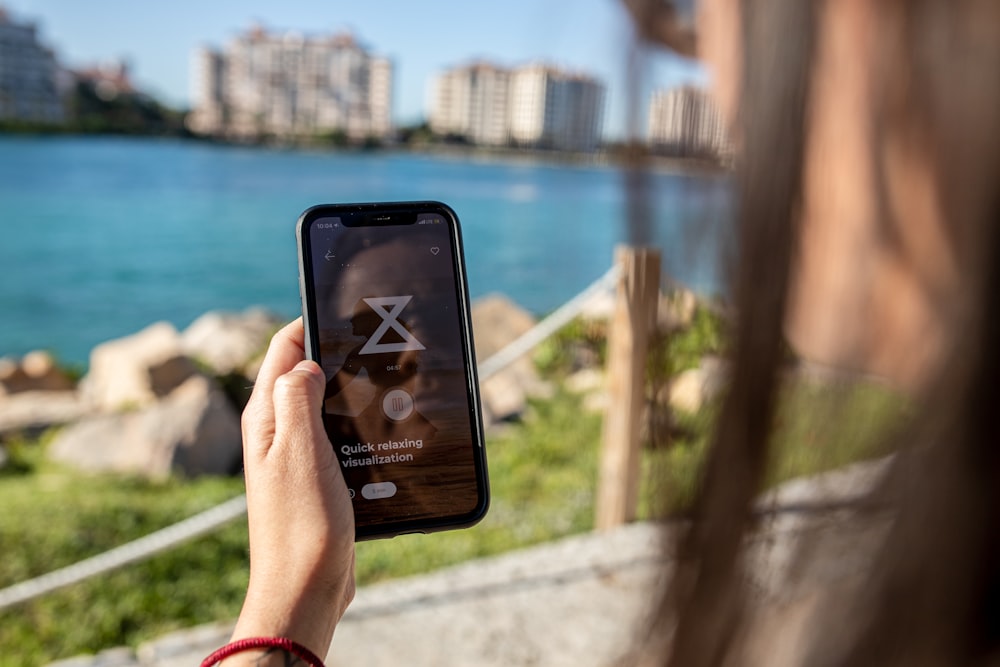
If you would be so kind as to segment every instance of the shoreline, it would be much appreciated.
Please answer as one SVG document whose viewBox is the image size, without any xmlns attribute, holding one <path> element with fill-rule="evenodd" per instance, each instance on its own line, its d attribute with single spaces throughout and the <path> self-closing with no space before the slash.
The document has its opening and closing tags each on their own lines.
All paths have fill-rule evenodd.
<svg viewBox="0 0 1000 667">
<path fill-rule="evenodd" d="M 28 129 L 15 131 L 0 129 L 0 140 L 13 139 L 35 139 L 112 140 L 174 143 L 277 152 L 292 152 L 346 156 L 399 155 L 414 155 L 478 161 L 543 164 L 559 166 L 590 166 L 624 170 L 630 167 L 629 162 L 653 172 L 702 176 L 725 176 L 733 172 L 730 168 L 714 160 L 690 157 L 675 157 L 658 154 L 642 147 L 638 154 L 623 144 L 611 144 L 590 153 L 527 148 L 483 146 L 441 142 L 410 144 L 393 142 L 371 146 L 356 145 L 340 146 L 327 145 L 313 141 L 243 141 L 218 138 L 168 134 L 92 133 L 69 129 Z"/>
</svg>

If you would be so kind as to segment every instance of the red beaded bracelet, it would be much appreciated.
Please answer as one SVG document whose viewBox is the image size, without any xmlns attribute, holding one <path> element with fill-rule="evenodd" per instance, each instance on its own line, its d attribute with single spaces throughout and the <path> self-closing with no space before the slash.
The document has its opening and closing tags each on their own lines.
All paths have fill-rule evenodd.
<svg viewBox="0 0 1000 667">
<path fill-rule="evenodd" d="M 215 651 L 201 663 L 201 667 L 211 667 L 234 654 L 250 650 L 262 648 L 279 648 L 305 661 L 309 667 L 324 667 L 323 661 L 307 648 L 289 638 L 275 637 L 258 637 L 237 640 Z"/>
</svg>

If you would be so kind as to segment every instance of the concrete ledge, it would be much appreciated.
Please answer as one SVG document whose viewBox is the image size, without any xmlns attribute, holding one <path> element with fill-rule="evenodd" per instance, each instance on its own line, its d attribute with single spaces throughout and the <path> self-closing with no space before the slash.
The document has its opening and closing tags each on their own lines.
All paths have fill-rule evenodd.
<svg viewBox="0 0 1000 667">
<path fill-rule="evenodd" d="M 362 587 L 337 630 L 326 664 L 335 667 L 399 665 L 419 667 L 543 665 L 547 667 L 597 667 L 620 664 L 620 657 L 636 651 L 652 606 L 673 574 L 669 554 L 681 524 L 636 523 L 602 533 L 588 533 L 489 558 L 479 559 L 431 573 Z M 764 497 L 756 509 L 764 513 L 747 545 L 747 572 L 759 626 L 745 648 L 746 664 L 767 664 L 771 667 L 802 664 L 803 652 L 826 594 L 863 581 L 891 518 L 884 513 L 860 513 L 844 504 L 861 498 L 883 475 L 888 463 L 878 460 L 803 480 L 792 481 Z M 138 650 L 116 649 L 54 663 L 59 667 L 175 667 L 198 664 L 208 653 L 227 642 L 233 623 L 216 623 L 174 633 L 140 646 Z"/>
<path fill-rule="evenodd" d="M 363 588 L 338 628 L 329 657 L 329 665 L 391 665 L 405 658 L 407 665 L 477 665 L 482 667 L 520 665 L 581 666 L 610 664 L 628 649 L 648 610 L 648 592 L 659 587 L 663 573 L 659 529 L 651 524 L 634 524 L 603 534 L 591 533 L 496 557 L 483 559 L 427 575 Z"/>
</svg>

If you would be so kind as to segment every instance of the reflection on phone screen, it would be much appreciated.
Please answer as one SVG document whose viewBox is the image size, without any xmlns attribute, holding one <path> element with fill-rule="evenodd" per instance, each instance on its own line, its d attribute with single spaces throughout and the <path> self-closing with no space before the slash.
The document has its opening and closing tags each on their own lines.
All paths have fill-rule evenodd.
<svg viewBox="0 0 1000 667">
<path fill-rule="evenodd" d="M 347 226 L 338 217 L 318 218 L 309 227 L 318 355 L 327 378 L 324 421 L 354 500 L 358 525 L 473 514 L 482 501 L 476 475 L 477 445 L 476 407 L 469 390 L 468 356 L 452 229 L 441 215 L 422 214 L 408 224 Z"/>
</svg>

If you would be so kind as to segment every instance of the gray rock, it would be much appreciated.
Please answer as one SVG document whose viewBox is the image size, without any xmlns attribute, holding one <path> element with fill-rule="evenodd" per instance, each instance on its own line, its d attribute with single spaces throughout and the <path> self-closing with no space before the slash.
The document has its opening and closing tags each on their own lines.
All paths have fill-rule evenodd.
<svg viewBox="0 0 1000 667">
<path fill-rule="evenodd" d="M 605 370 L 591 367 L 582 369 L 567 377 L 564 385 L 567 390 L 582 395 L 584 409 L 593 412 L 603 412 L 607 410 L 609 400 L 606 374 Z"/>
<path fill-rule="evenodd" d="M 28 391 L 0 398 L 0 435 L 27 430 L 41 430 L 51 426 L 69 423 L 82 418 L 90 412 L 90 407 L 73 391 Z"/>
<path fill-rule="evenodd" d="M 217 385 L 207 377 L 192 376 L 162 400 L 140 409 L 128 412 L 100 415 L 82 420 L 64 429 L 49 447 L 49 457 L 85 470 L 125 472 L 139 474 L 152 478 L 163 478 L 176 471 L 191 476 L 202 474 L 229 474 L 239 464 L 242 448 L 239 418 Z"/>
<path fill-rule="evenodd" d="M 90 371 L 81 384 L 81 391 L 86 400 L 102 411 L 113 412 L 122 408 L 136 408 L 154 403 L 158 398 L 167 394 L 188 378 L 195 369 L 194 364 L 177 360 L 182 356 L 180 336 L 170 323 L 158 322 L 135 334 L 100 344 L 92 350 L 90 358 Z"/>
<path fill-rule="evenodd" d="M 572 392 L 580 394 L 587 394 L 605 390 L 607 382 L 604 370 L 597 368 L 584 368 L 568 376 L 565 382 L 566 389 Z"/>
<path fill-rule="evenodd" d="M 20 369 L 20 365 L 15 358 L 8 356 L 0 357 L 0 383 L 4 382 Z"/>
<path fill-rule="evenodd" d="M 240 313 L 232 313 L 215 311 L 204 314 L 192 323 L 181 335 L 181 347 L 186 354 L 204 363 L 218 375 L 225 375 L 236 372 L 245 374 L 252 379 L 256 376 L 256 367 L 253 363 L 265 350 L 271 336 L 281 324 L 281 320 L 274 315 L 260 308 L 252 308 Z"/>
<path fill-rule="evenodd" d="M 472 315 L 477 357 L 477 361 L 483 361 L 502 349 L 534 326 L 535 320 L 529 313 L 504 296 L 495 294 L 483 298 L 473 304 Z M 521 414 L 525 409 L 527 396 L 548 394 L 549 388 L 540 380 L 529 355 L 519 359 L 481 384 L 481 397 L 488 422 L 503 420 Z"/>
<path fill-rule="evenodd" d="M 176 355 L 150 364 L 147 368 L 148 385 L 149 389 L 156 398 L 161 398 L 168 395 L 174 390 L 179 387 L 191 377 L 201 373 L 192 359 L 183 355 Z"/>
<path fill-rule="evenodd" d="M 713 357 L 705 357 L 698 368 L 683 371 L 673 378 L 667 388 L 669 404 L 673 408 L 693 413 L 697 412 L 709 401 L 718 396 L 725 387 L 728 380 L 728 376 L 725 362 Z"/>
<path fill-rule="evenodd" d="M 580 316 L 586 320 L 593 320 L 606 321 L 611 319 L 614 313 L 616 304 L 616 289 L 613 287 L 597 292 L 590 297 L 582 306 Z"/>
<path fill-rule="evenodd" d="M 473 326 L 478 360 L 486 359 L 529 330 L 535 325 L 535 317 L 502 294 L 492 294 L 479 299 L 473 304 L 472 311 Z"/>
<path fill-rule="evenodd" d="M 73 389 L 73 383 L 67 374 L 58 367 L 52 355 L 44 351 L 32 351 L 19 360 L 9 357 L 0 358 L 0 397 L 31 391 L 66 391 Z"/>
<path fill-rule="evenodd" d="M 54 357 L 46 351 L 37 350 L 28 353 L 21 360 L 21 368 L 31 382 L 30 390 L 55 391 L 69 390 L 73 388 L 73 383 L 67 375 L 58 366 Z"/>
<path fill-rule="evenodd" d="M 679 288 L 667 294 L 661 294 L 658 307 L 658 325 L 661 330 L 668 331 L 673 331 L 689 327 L 693 321 L 695 311 L 698 304 L 698 297 L 688 289 Z"/>
<path fill-rule="evenodd" d="M 0 357 L 0 398 L 19 392 L 27 380 L 18 360 L 11 357 Z"/>
</svg>

